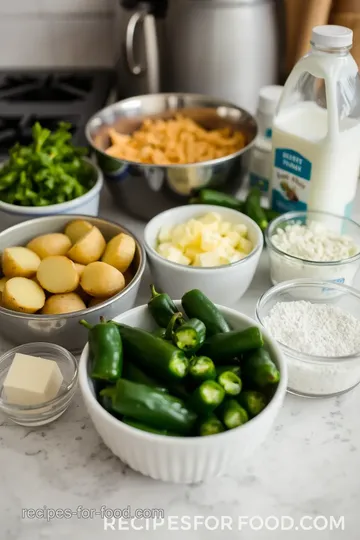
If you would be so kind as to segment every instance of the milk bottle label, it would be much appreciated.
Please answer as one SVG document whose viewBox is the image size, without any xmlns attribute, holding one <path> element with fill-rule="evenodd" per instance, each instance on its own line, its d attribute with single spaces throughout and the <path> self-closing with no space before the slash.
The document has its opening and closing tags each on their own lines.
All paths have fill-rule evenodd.
<svg viewBox="0 0 360 540">
<path fill-rule="evenodd" d="M 277 148 L 275 151 L 273 175 L 272 208 L 279 212 L 286 212 L 292 210 L 303 211 L 307 209 L 307 202 L 309 197 L 312 163 L 298 152 L 287 148 Z"/>
</svg>

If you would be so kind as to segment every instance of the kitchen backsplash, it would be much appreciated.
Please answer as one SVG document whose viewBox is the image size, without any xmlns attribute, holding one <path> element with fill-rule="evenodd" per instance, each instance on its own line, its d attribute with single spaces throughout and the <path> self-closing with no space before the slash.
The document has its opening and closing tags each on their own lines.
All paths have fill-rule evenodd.
<svg viewBox="0 0 360 540">
<path fill-rule="evenodd" d="M 117 15 L 118 17 L 117 0 L 0 0 L 0 69 L 5 68 L 40 67 L 58 67 L 79 66 L 86 67 L 111 66 L 115 64 L 118 48 Z"/>
</svg>

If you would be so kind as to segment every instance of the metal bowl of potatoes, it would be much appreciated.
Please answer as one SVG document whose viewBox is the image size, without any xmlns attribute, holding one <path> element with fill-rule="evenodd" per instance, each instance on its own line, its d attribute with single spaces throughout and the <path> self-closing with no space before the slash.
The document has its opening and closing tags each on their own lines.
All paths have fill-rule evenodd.
<svg viewBox="0 0 360 540">
<path fill-rule="evenodd" d="M 87 331 L 79 322 L 84 319 L 91 324 L 99 323 L 101 316 L 108 320 L 134 306 L 146 262 L 145 250 L 135 236 L 124 227 L 114 222 L 91 216 L 67 214 L 43 217 L 20 223 L 0 233 L 1 270 L 0 287 L 1 300 L 0 311 L 0 334 L 7 340 L 15 344 L 44 341 L 60 345 L 75 353 L 81 351 L 87 340 Z"/>
</svg>

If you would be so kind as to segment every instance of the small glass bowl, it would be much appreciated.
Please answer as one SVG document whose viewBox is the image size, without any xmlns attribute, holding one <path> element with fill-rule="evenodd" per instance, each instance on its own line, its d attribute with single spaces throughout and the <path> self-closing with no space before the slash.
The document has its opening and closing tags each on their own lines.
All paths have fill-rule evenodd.
<svg viewBox="0 0 360 540">
<path fill-rule="evenodd" d="M 63 347 L 54 344 L 42 342 L 36 342 L 18 346 L 8 351 L 0 357 L 0 410 L 10 417 L 16 423 L 25 426 L 31 427 L 44 425 L 55 420 L 63 414 L 68 407 L 73 396 L 76 390 L 78 378 L 78 366 L 75 357 Z M 33 356 L 39 356 L 56 362 L 63 376 L 63 381 L 58 394 L 55 398 L 47 402 L 41 404 L 28 406 L 9 404 L 4 400 L 3 391 L 3 384 L 9 369 L 16 353 L 21 353 Z"/>
<path fill-rule="evenodd" d="M 288 392 L 305 397 L 329 397 L 347 392 L 359 384 L 360 380 L 360 350 L 353 355 L 338 357 L 326 357 L 309 355 L 298 351 L 282 343 L 278 342 L 287 360 L 288 370 Z M 360 319 L 360 295 L 358 291 L 348 286 L 325 281 L 316 281 L 308 279 L 300 279 L 281 283 L 271 288 L 259 298 L 256 307 L 255 315 L 258 322 L 266 329 L 265 319 L 275 304 L 282 302 L 298 301 L 302 300 L 339 307 L 356 318 Z"/>
<path fill-rule="evenodd" d="M 327 280 L 352 286 L 353 282 L 360 265 L 360 225 L 354 221 L 348 218 L 329 213 L 312 211 L 303 212 L 297 211 L 295 212 L 288 212 L 273 220 L 269 225 L 265 233 L 265 239 L 269 254 L 270 262 L 270 274 L 271 282 L 275 285 L 278 283 L 294 279 L 301 279 L 306 278 L 318 280 Z M 355 244 L 359 246 L 359 252 L 351 257 L 339 261 L 321 262 L 312 261 L 300 258 L 287 254 L 275 246 L 272 240 L 272 237 L 278 229 L 283 229 L 287 226 L 296 223 L 305 224 L 312 221 L 324 223 L 332 232 L 351 237 Z"/>
</svg>

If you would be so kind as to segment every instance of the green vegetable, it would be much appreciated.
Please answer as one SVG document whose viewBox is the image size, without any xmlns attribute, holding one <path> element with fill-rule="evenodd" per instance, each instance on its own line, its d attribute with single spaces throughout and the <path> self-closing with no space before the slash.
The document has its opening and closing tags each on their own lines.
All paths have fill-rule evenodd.
<svg viewBox="0 0 360 540">
<path fill-rule="evenodd" d="M 194 289 L 184 294 L 182 298 L 182 305 L 187 316 L 191 319 L 196 318 L 203 322 L 206 328 L 207 336 L 211 336 L 220 333 L 229 332 L 230 328 L 225 319 L 215 304 L 198 289 Z"/>
<path fill-rule="evenodd" d="M 220 418 L 228 429 L 232 429 L 240 426 L 247 422 L 249 419 L 248 415 L 245 409 L 234 399 L 229 399 L 224 402 L 219 411 Z"/>
<path fill-rule="evenodd" d="M 166 333 L 166 329 L 164 328 L 159 328 L 154 331 L 151 333 L 155 336 L 160 338 L 165 339 Z"/>
<path fill-rule="evenodd" d="M 150 433 L 168 436 L 179 436 L 179 434 L 170 432 L 169 430 L 155 428 L 141 422 L 134 420 L 133 419 L 128 417 L 123 417 L 122 422 L 130 426 L 138 429 L 142 431 L 145 431 Z"/>
<path fill-rule="evenodd" d="M 281 215 L 280 213 L 274 210 L 270 209 L 264 209 L 265 214 L 268 222 L 270 223 L 273 219 L 275 219 Z"/>
<path fill-rule="evenodd" d="M 190 199 L 190 204 L 204 204 L 213 205 L 230 208 L 242 212 L 245 204 L 234 197 L 218 191 L 210 189 L 201 189 L 194 198 Z"/>
<path fill-rule="evenodd" d="M 83 160 L 83 156 L 87 153 L 86 149 L 73 146 L 71 141 L 70 124 L 60 122 L 57 130 L 53 132 L 43 127 L 38 122 L 33 125 L 32 132 L 32 143 L 26 147 L 16 143 L 9 152 L 9 159 L 0 170 L 0 200 L 10 204 L 22 206 L 44 206 L 63 203 L 74 199 L 83 195 L 91 189 L 96 181 L 94 170 L 91 164 Z"/>
<path fill-rule="evenodd" d="M 207 380 L 202 383 L 192 394 L 188 403 L 189 407 L 194 410 L 201 415 L 208 415 L 212 413 L 222 402 L 225 396 L 225 392 L 223 388 L 215 381 L 211 380 Z"/>
<path fill-rule="evenodd" d="M 189 352 L 194 353 L 201 347 L 205 340 L 206 332 L 206 328 L 204 324 L 200 319 L 193 318 L 188 321 L 184 322 L 179 328 L 173 331 L 172 336 L 173 341 L 176 346 L 180 349 L 187 353 Z"/>
<path fill-rule="evenodd" d="M 242 387 L 242 382 L 240 378 L 234 372 L 230 371 L 225 371 L 219 375 L 216 381 L 224 388 L 226 395 L 234 396 L 238 395 L 241 391 Z"/>
<path fill-rule="evenodd" d="M 189 366 L 189 374 L 192 379 L 197 382 L 201 382 L 207 380 L 214 380 L 216 377 L 216 371 L 215 366 L 212 360 L 205 356 L 195 356 L 191 358 Z"/>
<path fill-rule="evenodd" d="M 213 414 L 207 418 L 200 423 L 198 432 L 200 436 L 207 436 L 217 434 L 222 432 L 225 430 L 224 426 L 220 420 Z"/>
<path fill-rule="evenodd" d="M 124 324 L 115 323 L 119 330 L 124 346 L 125 351 L 139 366 L 148 371 L 153 372 L 165 380 L 175 380 L 182 379 L 187 374 L 188 368 L 188 360 L 183 352 L 178 349 L 171 343 L 155 336 L 150 333 L 138 328 L 133 328 Z"/>
<path fill-rule="evenodd" d="M 128 416 L 140 422 L 155 428 L 169 430 L 185 435 L 189 434 L 192 430 L 197 419 L 197 415 L 185 405 L 183 401 L 168 394 L 163 393 L 154 388 L 122 379 L 118 379 L 115 387 L 111 387 L 104 389 L 99 394 L 103 396 L 109 396 L 112 400 L 112 408 L 116 413 Z"/>
<path fill-rule="evenodd" d="M 245 213 L 251 218 L 258 224 L 262 231 L 264 231 L 268 225 L 268 220 L 264 211 L 261 206 L 261 192 L 259 188 L 253 187 L 249 192 L 247 197 L 245 201 Z"/>
<path fill-rule="evenodd" d="M 280 374 L 269 353 L 264 349 L 258 349 L 243 359 L 242 368 L 243 374 L 247 381 L 261 388 L 265 387 L 265 386 L 278 383 L 280 379 Z"/>
<path fill-rule="evenodd" d="M 168 294 L 164 293 L 158 293 L 156 290 L 154 285 L 151 285 L 151 291 L 152 295 L 150 300 L 148 303 L 148 308 L 156 323 L 161 327 L 167 328 L 168 325 L 173 315 L 179 311 L 176 306 Z"/>
<path fill-rule="evenodd" d="M 90 374 L 91 378 L 105 381 L 114 382 L 122 375 L 123 361 L 123 352 L 122 341 L 117 326 L 111 321 L 107 322 L 101 317 L 101 322 L 93 327 L 83 319 L 79 322 L 89 330 L 89 346 L 92 358 L 91 370 Z"/>
<path fill-rule="evenodd" d="M 232 331 L 225 334 L 217 334 L 207 339 L 200 350 L 201 354 L 211 357 L 215 363 L 226 363 L 237 357 L 242 353 L 253 349 L 257 349 L 263 346 L 264 342 L 260 329 L 257 327 L 251 327 L 241 331 Z"/>
<path fill-rule="evenodd" d="M 181 312 L 176 312 L 171 318 L 165 332 L 165 339 L 172 341 L 174 330 L 179 321 L 183 321 L 183 316 Z"/>
<path fill-rule="evenodd" d="M 126 379 L 140 384 L 144 384 L 152 387 L 157 388 L 158 391 L 167 392 L 167 388 L 159 382 L 152 378 L 139 368 L 132 362 L 127 360 L 124 364 L 123 372 L 122 376 Z"/>
<path fill-rule="evenodd" d="M 257 415 L 265 408 L 267 404 L 267 400 L 265 395 L 260 392 L 256 391 L 252 391 L 248 390 L 250 391 L 245 391 L 241 393 L 238 399 L 240 404 L 244 407 L 250 416 L 253 417 Z"/>
<path fill-rule="evenodd" d="M 217 376 L 218 376 L 224 372 L 225 372 L 229 371 L 235 373 L 239 378 L 241 375 L 241 369 L 240 365 L 227 365 L 219 366 L 220 365 L 216 366 L 216 372 Z"/>
</svg>

